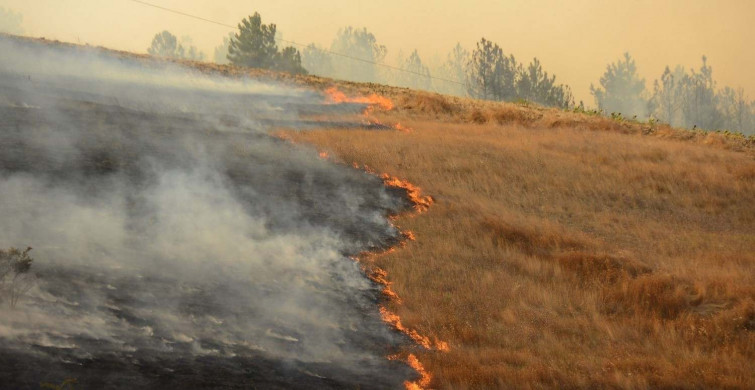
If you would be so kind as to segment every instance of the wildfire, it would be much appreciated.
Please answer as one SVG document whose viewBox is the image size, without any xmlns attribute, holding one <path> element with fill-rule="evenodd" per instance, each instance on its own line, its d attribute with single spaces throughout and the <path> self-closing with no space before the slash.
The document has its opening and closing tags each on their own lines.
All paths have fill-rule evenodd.
<svg viewBox="0 0 755 390">
<path fill-rule="evenodd" d="M 324 151 L 320 151 L 319 153 L 319 157 L 326 160 L 330 157 L 329 156 L 328 152 Z"/>
<path fill-rule="evenodd" d="M 386 126 L 374 117 L 372 116 L 377 106 L 383 111 L 389 111 L 394 108 L 394 104 L 389 98 L 375 94 L 374 93 L 368 96 L 349 96 L 335 87 L 331 87 L 325 90 L 325 95 L 329 103 L 359 103 L 367 105 L 362 113 L 363 117 L 363 122 L 367 125 L 378 125 L 387 127 L 391 127 L 396 130 L 402 132 L 408 133 L 412 130 L 398 123 L 392 126 Z"/>
<path fill-rule="evenodd" d="M 394 106 L 392 101 L 389 98 L 375 94 L 372 94 L 368 96 L 362 96 L 350 97 L 335 87 L 331 87 L 325 90 L 325 93 L 329 101 L 333 103 L 361 103 L 369 105 L 368 106 L 364 114 L 371 113 L 375 106 L 380 107 L 383 111 L 388 111 L 392 110 Z"/>
<path fill-rule="evenodd" d="M 409 354 L 407 358 L 408 364 L 416 371 L 420 374 L 420 378 L 416 382 L 412 382 L 406 381 L 404 384 L 407 390 L 420 390 L 426 388 L 431 383 L 432 377 L 424 368 L 424 367 L 418 359 L 413 354 Z"/>
<path fill-rule="evenodd" d="M 395 129 L 402 132 L 407 133 L 411 132 L 411 129 L 402 125 L 401 123 L 397 123 L 394 125 L 394 129 Z"/>
<path fill-rule="evenodd" d="M 432 197 L 422 195 L 420 188 L 405 180 L 402 180 L 385 173 L 381 175 L 385 185 L 405 189 L 409 198 L 414 205 L 415 210 L 420 213 L 426 211 L 431 206 L 434 201 Z"/>
<path fill-rule="evenodd" d="M 362 268 L 371 280 L 383 286 L 382 294 L 395 304 L 401 304 L 401 300 L 397 293 L 393 291 L 386 271 L 374 265 L 373 260 L 377 256 L 393 253 L 397 247 L 393 246 L 379 253 L 375 252 L 364 253 L 351 259 L 361 264 Z M 386 173 L 380 174 L 365 164 L 361 167 L 364 171 L 380 177 L 386 186 L 401 188 L 405 190 L 409 199 L 413 203 L 415 211 L 419 213 L 426 211 L 434 202 L 432 197 L 423 195 L 420 188 L 407 181 L 392 176 Z M 428 350 L 435 350 L 446 353 L 449 349 L 448 343 L 438 340 L 434 341 L 418 332 L 403 325 L 399 316 L 381 305 L 379 311 L 382 320 L 400 332 L 404 333 L 419 345 Z M 432 380 L 432 376 L 424 367 L 415 355 L 409 353 L 405 361 L 421 376 L 417 381 L 404 381 L 405 389 L 410 390 L 422 390 L 428 387 Z M 332 101 L 346 101 L 346 96 L 335 88 L 328 89 Z M 416 239 L 415 234 L 410 231 L 405 231 L 401 234 L 408 240 L 412 241 Z M 386 356 L 390 360 L 402 359 L 400 354 Z M 320 158 L 328 158 L 327 152 L 320 152 Z M 360 169 L 360 165 L 353 161 L 352 166 L 356 169 Z M 397 215 L 390 215 L 391 221 L 396 221 Z M 402 128 L 400 124 L 396 124 L 396 129 Z"/>
<path fill-rule="evenodd" d="M 448 351 L 448 343 L 440 341 L 433 342 L 427 337 L 420 334 L 415 330 L 407 328 L 402 324 L 399 316 L 389 311 L 384 307 L 380 307 L 380 312 L 382 320 L 401 332 L 408 336 L 418 344 L 429 350 Z"/>
<path fill-rule="evenodd" d="M 426 371 L 424 367 L 414 354 L 409 354 L 406 360 L 408 365 L 414 369 L 421 377 L 416 381 L 405 381 L 404 384 L 406 390 L 422 390 L 428 387 L 432 380 L 432 375 Z M 387 360 L 402 360 L 401 353 L 387 356 Z"/>
<path fill-rule="evenodd" d="M 383 293 L 389 299 L 393 301 L 398 304 L 402 302 L 400 298 L 390 287 L 392 283 L 387 280 L 387 272 L 380 268 L 374 267 L 373 271 L 369 274 L 369 278 L 375 282 L 384 286 Z"/>
</svg>

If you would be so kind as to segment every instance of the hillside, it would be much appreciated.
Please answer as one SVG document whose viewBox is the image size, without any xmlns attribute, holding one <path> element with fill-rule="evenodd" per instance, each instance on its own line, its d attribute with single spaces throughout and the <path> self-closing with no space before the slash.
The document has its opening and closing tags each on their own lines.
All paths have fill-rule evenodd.
<svg viewBox="0 0 755 390">
<path fill-rule="evenodd" d="M 409 132 L 381 132 L 345 129 L 286 132 L 296 142 L 312 144 L 339 162 L 363 166 L 408 180 L 436 200 L 426 213 L 399 217 L 395 224 L 411 232 L 417 239 L 398 251 L 366 258 L 367 262 L 383 269 L 396 298 L 386 305 L 401 318 L 403 326 L 450 345 L 447 352 L 410 348 L 432 376 L 428 383 L 431 388 L 722 388 L 752 388 L 755 384 L 755 166 L 753 140 L 735 135 L 695 132 L 548 109 L 468 100 L 374 86 L 350 86 L 355 92 L 391 95 L 397 107 L 376 117 L 383 123 L 400 123 Z"/>
<path fill-rule="evenodd" d="M 324 124 L 313 130 L 296 124 L 278 124 L 270 133 L 315 150 L 334 164 L 386 175 L 385 182 L 415 195 L 416 209 L 398 214 L 392 221 L 410 240 L 389 250 L 355 256 L 372 278 L 386 287 L 382 298 L 383 318 L 430 347 L 406 343 L 391 358 L 405 360 L 425 374 L 408 387 L 449 388 L 755 388 L 755 140 L 737 135 L 698 132 L 541 107 L 477 101 L 378 85 L 342 82 L 311 76 L 297 76 L 185 61 L 172 61 L 201 73 L 238 78 L 249 77 L 321 92 L 323 103 L 352 102 L 370 104 L 364 113 L 318 112 L 306 118 Z M 159 66 L 163 60 L 98 48 L 69 46 L 73 49 L 141 61 L 145 67 Z"/>
</svg>

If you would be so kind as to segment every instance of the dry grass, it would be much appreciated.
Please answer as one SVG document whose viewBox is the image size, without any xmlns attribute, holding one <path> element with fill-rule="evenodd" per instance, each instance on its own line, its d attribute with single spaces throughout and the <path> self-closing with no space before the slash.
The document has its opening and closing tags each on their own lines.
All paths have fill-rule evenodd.
<svg viewBox="0 0 755 390">
<path fill-rule="evenodd" d="M 420 103 L 399 102 L 396 113 L 380 119 L 407 124 L 412 133 L 336 130 L 289 133 L 295 140 L 314 144 L 347 163 L 356 162 L 410 180 L 437 200 L 427 213 L 399 218 L 398 225 L 415 233 L 417 239 L 402 249 L 373 259 L 384 270 L 403 303 L 388 303 L 408 327 L 451 344 L 450 352 L 414 351 L 432 374 L 434 388 L 542 388 L 755 387 L 755 162 L 750 154 L 733 151 L 727 140 L 709 145 L 694 136 L 684 141 L 680 131 L 669 129 L 660 137 L 643 136 L 643 130 L 610 119 L 523 107 L 518 114 L 511 104 L 499 113 L 486 106 L 445 106 L 423 96 Z"/>
</svg>

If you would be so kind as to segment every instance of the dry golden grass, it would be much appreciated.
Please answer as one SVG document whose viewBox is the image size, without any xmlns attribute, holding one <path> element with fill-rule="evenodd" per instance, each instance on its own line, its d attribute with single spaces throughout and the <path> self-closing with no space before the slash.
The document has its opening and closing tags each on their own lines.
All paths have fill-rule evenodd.
<svg viewBox="0 0 755 390">
<path fill-rule="evenodd" d="M 373 259 L 385 271 L 402 304 L 387 303 L 407 327 L 449 343 L 450 352 L 412 350 L 433 376 L 433 388 L 648 388 L 755 387 L 755 165 L 750 146 L 733 141 L 705 142 L 706 135 L 679 136 L 685 132 L 672 129 L 642 131 L 642 125 L 544 109 L 470 102 L 444 103 L 425 96 L 415 101 L 398 99 L 395 112 L 380 118 L 387 122 L 399 122 L 413 129 L 409 134 L 387 131 L 335 130 L 288 133 L 294 140 L 313 144 L 348 163 L 357 162 L 411 181 L 437 200 L 427 213 L 401 217 L 396 223 L 418 237 L 404 248 Z"/>
</svg>

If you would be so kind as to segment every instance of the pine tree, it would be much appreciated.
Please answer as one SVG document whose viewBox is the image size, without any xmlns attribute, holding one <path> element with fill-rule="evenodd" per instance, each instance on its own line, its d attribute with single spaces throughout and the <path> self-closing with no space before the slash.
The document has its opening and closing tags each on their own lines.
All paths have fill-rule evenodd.
<svg viewBox="0 0 755 390">
<path fill-rule="evenodd" d="M 230 40 L 227 58 L 232 64 L 249 67 L 268 69 L 274 69 L 297 74 L 307 72 L 301 65 L 301 57 L 297 49 L 288 46 L 279 52 L 276 42 L 277 25 L 271 23 L 267 25 L 263 24 L 260 14 L 255 12 L 252 16 L 245 18 L 238 24 L 239 31 Z"/>
<path fill-rule="evenodd" d="M 625 53 L 623 58 L 614 63 L 608 65 L 604 74 L 600 79 L 600 87 L 597 88 L 592 85 L 590 87 L 591 92 L 595 99 L 596 103 L 601 110 L 608 113 L 620 113 L 626 116 L 630 116 L 645 117 L 647 113 L 647 103 L 643 96 L 645 89 L 645 80 L 640 78 L 638 74 L 635 62 L 632 58 L 629 53 Z"/>
</svg>

